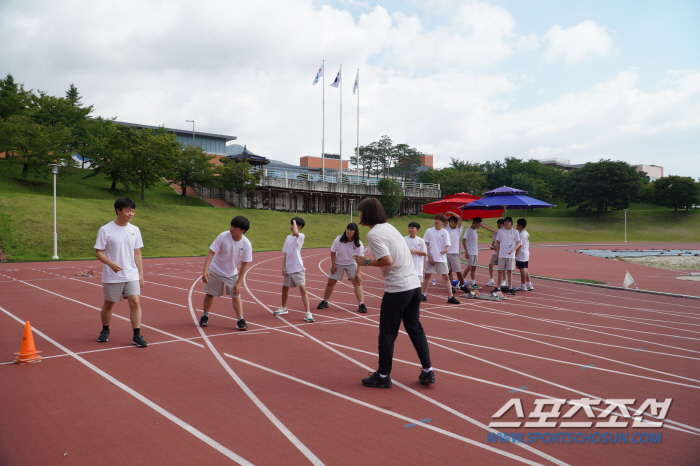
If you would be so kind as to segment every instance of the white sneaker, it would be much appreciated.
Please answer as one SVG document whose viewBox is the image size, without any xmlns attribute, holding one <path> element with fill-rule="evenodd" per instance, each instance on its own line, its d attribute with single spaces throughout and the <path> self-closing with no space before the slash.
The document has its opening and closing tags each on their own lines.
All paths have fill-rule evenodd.
<svg viewBox="0 0 700 466">
<path fill-rule="evenodd" d="M 534 289 L 534 288 L 531 284 L 527 284 L 529 285 L 526 285 L 527 291 L 533 291 Z"/>
<path fill-rule="evenodd" d="M 528 291 L 527 287 L 526 285 L 522 285 L 520 286 L 515 290 L 522 291 Z"/>
<path fill-rule="evenodd" d="M 304 317 L 304 321 L 311 322 L 315 322 L 315 320 L 311 313 L 309 312 L 310 313 L 306 313 Z"/>
<path fill-rule="evenodd" d="M 505 280 L 501 283 L 501 287 L 507 287 L 508 285 L 508 284 Z"/>
<path fill-rule="evenodd" d="M 277 316 L 281 315 L 288 314 L 288 309 L 283 307 L 280 307 L 278 310 L 274 311 L 274 315 Z"/>
<path fill-rule="evenodd" d="M 487 286 L 491 286 L 495 285 L 495 281 L 493 279 L 489 279 L 491 280 L 485 285 Z"/>
</svg>

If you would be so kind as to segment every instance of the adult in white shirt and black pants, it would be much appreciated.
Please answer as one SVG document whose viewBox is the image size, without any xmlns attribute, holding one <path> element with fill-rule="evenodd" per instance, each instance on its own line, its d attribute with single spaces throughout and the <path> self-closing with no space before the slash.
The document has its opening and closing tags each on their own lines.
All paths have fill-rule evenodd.
<svg viewBox="0 0 700 466">
<path fill-rule="evenodd" d="M 371 228 L 366 237 L 375 259 L 366 259 L 360 255 L 355 256 L 356 264 L 380 268 L 385 281 L 385 290 L 380 309 L 378 348 L 379 358 L 377 370 L 361 381 L 365 387 L 390 388 L 392 384 L 390 376 L 392 365 L 394 345 L 402 320 L 405 330 L 412 342 L 422 366 L 422 370 L 419 376 L 419 382 L 425 385 L 435 383 L 426 336 L 419 320 L 419 310 L 421 299 L 420 280 L 415 272 L 411 253 L 402 236 L 397 229 L 387 223 L 387 216 L 380 202 L 375 198 L 367 198 L 358 205 L 360 223 Z"/>
</svg>

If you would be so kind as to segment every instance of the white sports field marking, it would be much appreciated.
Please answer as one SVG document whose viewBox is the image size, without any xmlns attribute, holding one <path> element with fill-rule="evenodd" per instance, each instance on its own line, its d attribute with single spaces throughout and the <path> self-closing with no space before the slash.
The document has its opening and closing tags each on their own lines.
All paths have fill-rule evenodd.
<svg viewBox="0 0 700 466">
<path fill-rule="evenodd" d="M 197 429 L 131 388 L 105 372 L 83 358 L 49 337 L 33 326 L 32 331 L 40 336 L 93 371 L 106 379 L 166 418 L 226 456 L 237 463 L 243 465 L 253 465 L 249 461 L 225 447 Z M 23 326 L 25 322 L 0 306 L 0 309 Z"/>
<path fill-rule="evenodd" d="M 414 395 L 419 397 L 430 403 L 435 405 L 467 421 L 488 431 L 498 433 L 486 425 L 460 412 L 421 393 L 416 391 L 397 381 L 392 381 L 394 384 Z M 293 328 L 315 342 L 351 362 L 368 371 L 373 371 L 369 367 L 319 340 L 300 328 L 300 326 L 293 326 Z M 534 454 L 547 459 L 557 464 L 561 465 L 566 464 L 560 460 L 544 453 L 526 444 L 518 443 L 516 446 L 527 450 Z M 254 299 L 262 306 L 270 312 L 273 311 L 253 294 L 248 287 L 246 282 L 247 274 L 244 278 L 244 285 Z M 282 316 L 277 316 L 282 320 L 288 323 Z"/>
<path fill-rule="evenodd" d="M 417 420 L 377 406 L 358 399 L 337 392 L 284 373 L 275 370 L 229 354 L 224 352 L 225 356 L 251 366 L 296 382 L 342 399 L 359 405 L 417 425 L 427 429 L 466 443 L 515 460 L 526 464 L 535 465 L 540 464 L 519 456 L 498 449 L 471 439 Z"/>
<path fill-rule="evenodd" d="M 38 289 L 48 293 L 93 309 L 100 310 L 101 312 L 101 308 L 87 304 L 77 300 L 67 297 L 46 289 L 25 282 L 21 280 L 16 280 L 19 282 Z M 203 349 L 203 345 L 164 331 L 157 328 L 146 325 L 142 322 L 141 327 L 150 329 L 157 332 L 190 344 L 194 345 Z M 113 317 L 116 317 L 130 322 L 130 319 L 113 313 Z"/>
<path fill-rule="evenodd" d="M 200 279 L 198 277 L 192 284 L 189 291 L 188 302 L 190 313 L 195 325 L 207 346 L 215 357 L 226 371 L 249 398 L 258 408 L 303 455 L 313 464 L 317 466 L 325 464 L 318 458 L 271 412 L 249 388 L 237 374 L 233 371 L 213 345 L 198 323 L 192 302 L 192 296 L 194 287 Z"/>
</svg>

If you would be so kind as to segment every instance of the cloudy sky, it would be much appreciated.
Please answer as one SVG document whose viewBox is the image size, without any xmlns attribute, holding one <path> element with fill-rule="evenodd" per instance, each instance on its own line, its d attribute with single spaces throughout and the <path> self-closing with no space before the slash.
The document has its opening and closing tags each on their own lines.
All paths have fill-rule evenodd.
<svg viewBox="0 0 700 466">
<path fill-rule="evenodd" d="M 325 151 L 337 153 L 340 147 L 340 90 L 328 87 L 343 64 L 343 156 L 349 156 L 356 144 L 357 99 L 352 93 L 355 76 L 360 69 L 360 145 L 367 144 L 385 134 L 435 156 L 437 166 L 447 166 L 451 157 L 479 162 L 513 156 L 527 159 L 559 157 L 578 164 L 603 158 L 664 166 L 666 174 L 700 176 L 700 4 L 697 0 L 621 0 L 511 0 L 413 1 L 309 0 L 129 1 L 1 0 L 0 5 L 0 74 L 10 73 L 27 88 L 62 95 L 72 82 L 78 87 L 85 104 L 94 104 L 94 114 L 130 122 L 189 129 L 186 119 L 195 119 L 197 130 L 236 136 L 255 153 L 296 164 L 300 156 L 321 154 L 322 85 L 311 86 L 316 72 L 325 59 Z"/>
</svg>

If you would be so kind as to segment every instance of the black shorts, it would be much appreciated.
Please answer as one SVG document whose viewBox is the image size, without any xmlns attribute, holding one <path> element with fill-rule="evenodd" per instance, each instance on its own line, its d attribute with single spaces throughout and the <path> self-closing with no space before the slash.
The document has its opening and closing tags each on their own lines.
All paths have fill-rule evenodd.
<svg viewBox="0 0 700 466">
<path fill-rule="evenodd" d="M 527 269 L 529 261 L 517 261 L 516 259 L 516 268 L 519 269 Z"/>
</svg>

